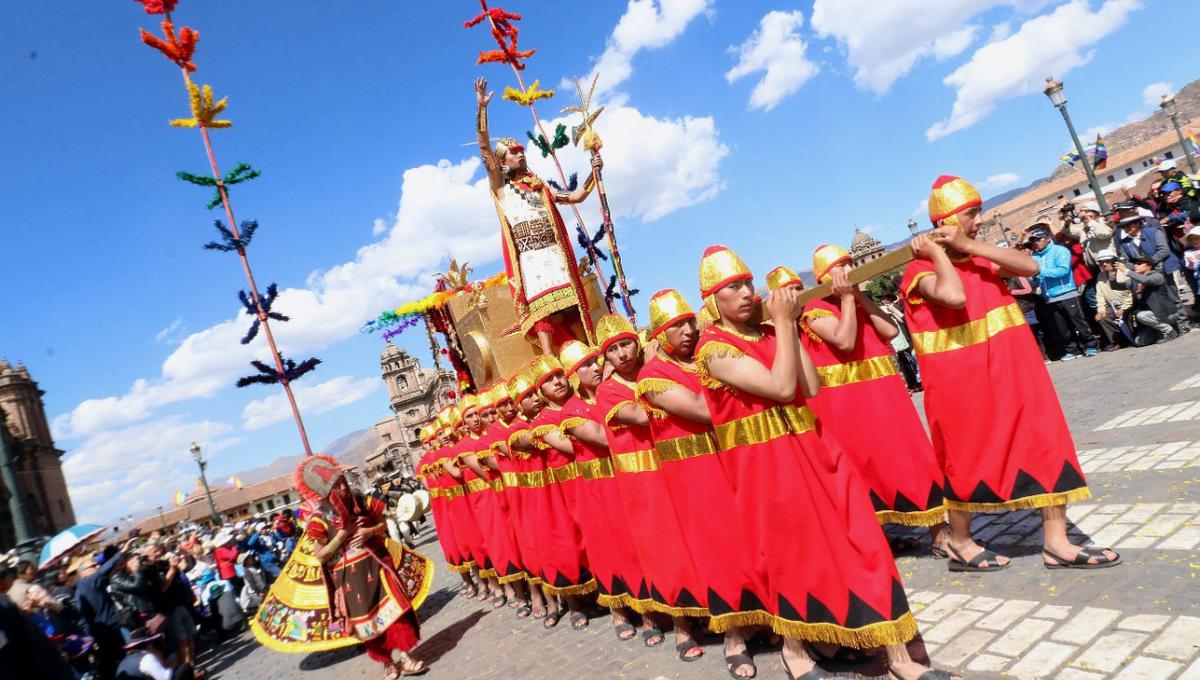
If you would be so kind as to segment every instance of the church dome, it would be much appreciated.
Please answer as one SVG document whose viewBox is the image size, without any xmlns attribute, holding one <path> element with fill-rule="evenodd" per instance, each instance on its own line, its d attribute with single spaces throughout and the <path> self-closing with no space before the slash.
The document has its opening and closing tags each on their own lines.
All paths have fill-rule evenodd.
<svg viewBox="0 0 1200 680">
<path fill-rule="evenodd" d="M 868 249 L 880 243 L 878 240 L 872 237 L 860 229 L 856 229 L 851 241 L 851 250 Z"/>
</svg>

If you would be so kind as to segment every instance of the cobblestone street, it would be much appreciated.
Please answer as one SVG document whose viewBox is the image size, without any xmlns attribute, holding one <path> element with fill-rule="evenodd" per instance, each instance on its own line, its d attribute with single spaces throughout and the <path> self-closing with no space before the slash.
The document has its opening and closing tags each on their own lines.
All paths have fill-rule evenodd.
<svg viewBox="0 0 1200 680">
<path fill-rule="evenodd" d="M 972 679 L 1010 678 L 1200 680 L 1200 381 L 1200 331 L 1163 345 L 1116 352 L 1051 367 L 1094 497 L 1069 509 L 1073 535 L 1096 545 L 1112 546 L 1122 552 L 1125 564 L 1113 569 L 1094 571 L 1048 571 L 1041 566 L 1039 517 L 1029 512 L 976 516 L 976 537 L 1015 559 L 1013 568 L 995 574 L 953 574 L 925 552 L 897 559 L 932 659 L 939 668 L 954 669 Z M 567 621 L 546 632 L 538 622 L 518 620 L 512 611 L 456 597 L 458 578 L 444 568 L 432 531 L 425 531 L 420 549 L 438 563 L 437 587 L 420 612 L 424 641 L 414 654 L 432 664 L 427 678 L 622 678 L 638 680 L 727 677 L 719 638 L 708 637 L 703 659 L 687 665 L 676 660 L 671 639 L 657 650 L 615 640 L 608 617 L 596 618 L 586 631 L 573 631 Z M 380 669 L 356 649 L 309 655 L 287 655 L 263 649 L 247 634 L 201 657 L 215 678 L 248 680 L 380 677 Z M 777 651 L 758 651 L 759 678 L 784 678 Z M 1028 427 L 1038 428 L 1038 413 L 1028 414 Z"/>
</svg>

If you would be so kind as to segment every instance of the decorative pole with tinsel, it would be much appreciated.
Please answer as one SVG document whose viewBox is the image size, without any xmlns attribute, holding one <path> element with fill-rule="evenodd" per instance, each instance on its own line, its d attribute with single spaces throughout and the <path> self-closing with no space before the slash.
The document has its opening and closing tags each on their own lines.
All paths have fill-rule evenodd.
<svg viewBox="0 0 1200 680">
<path fill-rule="evenodd" d="M 145 7 L 146 13 L 163 15 L 162 28 L 165 36 L 161 39 L 143 30 L 140 35 L 143 42 L 161 53 L 180 68 L 189 99 L 192 117 L 170 121 L 172 126 L 199 128 L 212 173 L 211 177 L 181 171 L 178 175 L 181 179 L 200 186 L 215 187 L 215 194 L 207 207 L 222 205 L 228 222 L 228 228 L 217 219 L 216 226 L 223 242 L 210 242 L 204 248 L 227 252 L 237 252 L 249 287 L 248 293 L 238 291 L 244 306 L 255 318 L 243 342 L 250 342 L 260 327 L 271 353 L 274 367 L 257 360 L 250 362 L 258 373 L 237 380 L 238 387 L 256 383 L 281 385 L 288 399 L 306 456 L 313 454 L 295 397 L 289 384 L 317 366 L 321 361 L 313 357 L 298 363 L 281 357 L 271 329 L 270 320 L 285 321 L 289 318 L 271 310 L 275 295 L 275 284 L 269 285 L 267 297 L 260 295 L 246 251 L 257 225 L 254 221 L 242 222 L 240 229 L 234 215 L 227 186 L 255 178 L 260 174 L 247 164 L 239 164 L 228 174 L 223 176 L 219 169 L 209 130 L 230 127 L 232 122 L 216 118 L 226 109 L 226 97 L 214 102 L 210 85 L 197 86 L 189 75 L 197 69 L 192 59 L 199 37 L 198 31 L 185 27 L 176 32 L 170 15 L 179 0 L 135 0 Z"/>
<path fill-rule="evenodd" d="M 541 152 L 543 157 L 550 157 L 556 168 L 563 187 L 570 186 L 555 150 L 565 147 L 570 141 L 566 134 L 566 125 L 557 125 L 554 137 L 548 136 L 536 111 L 535 101 L 552 98 L 555 90 L 542 90 L 538 79 L 527 88 L 521 73 L 525 68 L 524 61 L 535 53 L 535 49 L 523 51 L 518 49 L 518 28 L 511 22 L 521 20 L 521 15 L 498 8 L 489 8 L 486 0 L 479 0 L 483 12 L 464 23 L 464 27 L 471 28 L 486 20 L 499 49 L 479 53 L 478 63 L 505 63 L 511 67 L 520 89 L 506 88 L 501 98 L 528 107 L 539 135 L 527 134 L 530 140 Z M 598 260 L 605 259 L 595 246 L 601 235 L 589 237 L 584 221 L 577 205 L 570 205 L 577 222 L 579 244 L 586 250 L 598 277 L 603 275 Z M 633 308 L 627 296 L 637 291 L 628 291 L 623 276 L 619 276 L 625 296 L 625 309 L 633 320 Z M 605 300 L 610 312 L 615 311 L 612 302 L 615 296 L 611 282 L 605 292 Z M 605 200 L 601 208 L 607 215 L 607 205 Z M 610 246 L 615 243 L 609 229 Z"/>
</svg>

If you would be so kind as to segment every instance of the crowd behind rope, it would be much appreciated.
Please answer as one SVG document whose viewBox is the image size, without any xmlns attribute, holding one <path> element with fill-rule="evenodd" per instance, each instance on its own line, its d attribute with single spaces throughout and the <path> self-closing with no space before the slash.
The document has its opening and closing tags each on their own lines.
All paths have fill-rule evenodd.
<svg viewBox="0 0 1200 680">
<path fill-rule="evenodd" d="M 196 661 L 197 640 L 216 645 L 245 630 L 247 617 L 257 609 L 304 529 L 290 508 L 258 521 L 229 523 L 215 529 L 196 527 L 139 535 L 136 531 L 123 542 L 61 558 L 44 570 L 11 554 L 0 558 L 0 678 L 66 680 L 74 678 L 180 680 L 205 677 L 206 672 Z"/>
</svg>

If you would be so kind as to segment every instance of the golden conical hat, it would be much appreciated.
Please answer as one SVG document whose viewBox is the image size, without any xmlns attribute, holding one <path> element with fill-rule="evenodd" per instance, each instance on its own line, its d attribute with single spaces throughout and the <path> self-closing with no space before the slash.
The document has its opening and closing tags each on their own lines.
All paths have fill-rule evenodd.
<svg viewBox="0 0 1200 680">
<path fill-rule="evenodd" d="M 655 294 L 650 301 L 650 319 L 649 332 L 651 338 L 658 336 L 665 329 L 685 318 L 694 318 L 695 314 L 687 301 L 679 291 L 672 289 L 666 289 Z"/>
<path fill-rule="evenodd" d="M 831 277 L 831 271 L 834 267 L 851 262 L 852 258 L 846 250 L 836 245 L 821 245 L 813 253 L 813 273 L 818 283 L 822 283 Z"/>
<path fill-rule="evenodd" d="M 948 175 L 941 175 L 934 183 L 929 197 L 928 206 L 930 220 L 935 226 L 940 222 L 953 226 L 961 226 L 956 216 L 969 208 L 982 206 L 981 196 L 977 188 L 969 182 L 959 177 Z"/>
<path fill-rule="evenodd" d="M 637 332 L 630 321 L 625 317 L 615 314 L 610 314 L 602 317 L 596 325 L 596 336 L 600 353 L 605 353 L 609 345 L 618 340 L 629 338 L 637 339 Z"/>
<path fill-rule="evenodd" d="M 584 362 L 591 358 L 598 356 L 598 350 L 578 340 L 569 340 L 560 347 L 559 360 L 561 365 L 568 376 L 572 376 Z"/>
<path fill-rule="evenodd" d="M 774 268 L 766 275 L 765 279 L 769 290 L 773 291 L 783 287 L 796 286 L 802 289 L 804 288 L 804 284 L 798 273 L 786 266 L 782 265 Z"/>
</svg>

